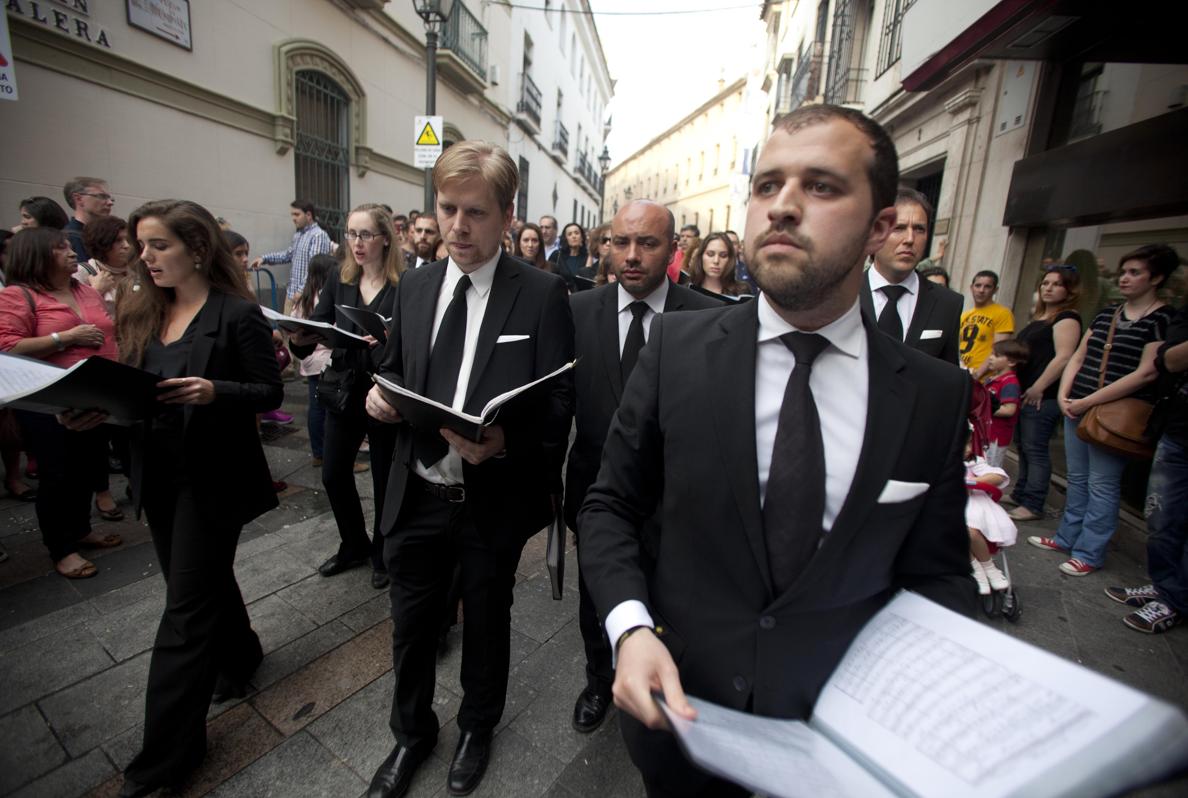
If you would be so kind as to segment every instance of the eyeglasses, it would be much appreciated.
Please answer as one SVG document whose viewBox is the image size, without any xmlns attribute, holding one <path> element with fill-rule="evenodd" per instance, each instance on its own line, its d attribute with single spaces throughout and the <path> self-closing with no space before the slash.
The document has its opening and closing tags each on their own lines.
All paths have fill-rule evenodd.
<svg viewBox="0 0 1188 798">
<path fill-rule="evenodd" d="M 611 237 L 604 237 L 600 240 L 602 244 L 608 244 L 612 241 Z"/>
<path fill-rule="evenodd" d="M 360 240 L 365 243 L 368 243 L 374 239 L 382 237 L 382 234 L 369 231 L 356 232 L 354 231 L 346 231 L 345 236 L 346 240 L 351 241 Z"/>
<path fill-rule="evenodd" d="M 113 200 L 112 194 L 104 193 L 77 192 L 83 196 L 87 196 L 92 197 L 99 199 L 104 202 Z"/>
<path fill-rule="evenodd" d="M 1076 267 L 1068 264 L 1051 264 L 1043 269 L 1047 273 L 1058 271 L 1075 273 L 1077 271 Z"/>
</svg>

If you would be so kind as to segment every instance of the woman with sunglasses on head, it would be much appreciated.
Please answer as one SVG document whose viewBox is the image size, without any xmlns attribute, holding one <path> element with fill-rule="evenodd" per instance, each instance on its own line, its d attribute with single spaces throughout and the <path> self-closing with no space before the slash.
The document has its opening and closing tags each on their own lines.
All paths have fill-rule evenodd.
<svg viewBox="0 0 1188 798">
<path fill-rule="evenodd" d="M 383 539 L 379 529 L 388 477 L 394 453 L 396 426 L 375 421 L 365 411 L 364 403 L 371 384 L 370 376 L 377 370 L 384 348 L 372 338 L 368 348 L 333 348 L 330 365 L 319 377 L 318 401 L 326 410 L 323 445 L 322 480 L 339 530 L 340 542 L 337 552 L 317 568 L 325 578 L 368 563 L 372 567 L 371 585 L 378 590 L 388 586 L 388 578 L 382 555 Z M 381 204 L 364 204 L 355 208 L 348 217 L 341 274 L 330 273 L 310 318 L 315 321 L 338 323 L 337 304 L 369 310 L 390 319 L 394 312 L 397 283 L 405 269 L 405 260 L 393 238 L 390 216 Z M 355 460 L 365 436 L 368 441 L 374 496 L 374 516 L 372 538 L 368 537 L 365 519 L 354 476 Z M 306 333 L 297 333 L 290 338 L 290 348 L 299 359 L 313 354 L 318 339 Z M 347 330 L 350 324 L 341 320 Z"/>
<path fill-rule="evenodd" d="M 1101 310 L 1095 317 L 1063 371 L 1056 399 L 1064 417 L 1064 435 L 1068 485 L 1064 513 L 1054 537 L 1029 536 L 1028 542 L 1040 548 L 1071 555 L 1058 569 L 1069 576 L 1085 576 L 1103 567 L 1106 547 L 1116 528 L 1120 503 L 1121 479 L 1128 458 L 1078 437 L 1077 428 L 1082 417 L 1093 407 L 1127 397 L 1154 401 L 1152 384 L 1157 377 L 1155 358 L 1173 312 L 1158 296 L 1158 290 L 1179 265 L 1179 256 L 1167 245 L 1155 244 L 1138 248 L 1120 258 L 1119 290 L 1124 300 Z"/>
<path fill-rule="evenodd" d="M 1051 476 L 1050 443 L 1053 431 L 1062 417 L 1057 398 L 1061 374 L 1075 351 L 1081 335 L 1082 321 L 1076 309 L 1080 292 L 1080 279 L 1075 267 L 1065 264 L 1053 264 L 1045 268 L 1037 287 L 1037 298 L 1031 322 L 1016 335 L 1016 339 L 1028 345 L 1029 355 L 1028 361 L 1017 369 L 1017 377 L 1023 390 L 1018 430 L 1019 472 L 1011 498 L 1018 506 L 1008 514 L 1016 521 L 1032 521 L 1042 519 Z"/>
</svg>

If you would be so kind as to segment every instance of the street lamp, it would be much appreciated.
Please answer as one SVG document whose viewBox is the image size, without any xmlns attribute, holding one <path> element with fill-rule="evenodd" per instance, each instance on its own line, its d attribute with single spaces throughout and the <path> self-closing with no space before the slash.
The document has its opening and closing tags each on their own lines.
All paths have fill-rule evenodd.
<svg viewBox="0 0 1188 798">
<path fill-rule="evenodd" d="M 601 170 L 600 195 L 600 222 L 604 219 L 605 213 L 605 181 L 611 159 L 607 146 L 604 144 L 603 152 L 598 156 L 598 160 Z"/>
<path fill-rule="evenodd" d="M 426 33 L 426 116 L 435 116 L 436 94 L 436 53 L 439 35 L 452 11 L 454 0 L 412 0 L 416 12 L 424 22 Z M 432 169 L 425 169 L 424 193 L 425 213 L 434 214 L 433 201 Z"/>
</svg>

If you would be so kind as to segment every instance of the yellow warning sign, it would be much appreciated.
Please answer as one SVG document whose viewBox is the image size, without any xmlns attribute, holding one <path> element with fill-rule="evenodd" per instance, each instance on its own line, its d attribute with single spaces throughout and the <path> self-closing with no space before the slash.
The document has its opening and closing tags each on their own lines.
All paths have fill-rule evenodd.
<svg viewBox="0 0 1188 798">
<path fill-rule="evenodd" d="M 416 141 L 416 145 L 421 146 L 439 146 L 441 143 L 431 124 L 426 122 Z"/>
</svg>

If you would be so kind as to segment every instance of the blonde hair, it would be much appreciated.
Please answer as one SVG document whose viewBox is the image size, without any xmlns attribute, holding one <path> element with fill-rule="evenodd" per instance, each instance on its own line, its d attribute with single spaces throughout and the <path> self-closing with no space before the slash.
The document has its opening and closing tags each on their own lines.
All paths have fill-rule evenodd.
<svg viewBox="0 0 1188 798">
<path fill-rule="evenodd" d="M 350 215 L 357 213 L 368 213 L 385 241 L 383 257 L 383 269 L 387 282 L 393 285 L 397 284 L 406 267 L 405 261 L 399 246 L 393 246 L 393 229 L 391 217 L 384 206 L 374 203 L 364 203 L 354 208 L 348 215 L 348 224 Z M 352 284 L 358 281 L 361 275 L 362 269 L 355 259 L 353 250 L 345 244 L 339 249 L 346 252 L 342 258 L 340 281 L 345 284 Z"/>
<path fill-rule="evenodd" d="M 518 172 L 509 154 L 502 148 L 492 143 L 468 140 L 456 143 L 444 151 L 435 164 L 432 176 L 434 188 L 439 191 L 444 184 L 477 177 L 490 186 L 500 209 L 505 211 L 513 207 L 518 187 Z"/>
</svg>

